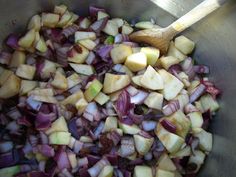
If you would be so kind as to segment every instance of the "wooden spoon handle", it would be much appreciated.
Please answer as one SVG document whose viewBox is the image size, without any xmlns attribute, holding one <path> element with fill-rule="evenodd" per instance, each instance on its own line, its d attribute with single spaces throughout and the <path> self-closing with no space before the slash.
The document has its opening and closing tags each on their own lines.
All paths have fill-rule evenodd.
<svg viewBox="0 0 236 177">
<path fill-rule="evenodd" d="M 181 32 L 192 25 L 193 24 L 197 22 L 212 12 L 220 7 L 226 0 L 205 0 L 193 9 L 183 16 L 173 23 L 167 28 L 172 29 L 174 29 L 176 36 L 176 34 Z"/>
</svg>

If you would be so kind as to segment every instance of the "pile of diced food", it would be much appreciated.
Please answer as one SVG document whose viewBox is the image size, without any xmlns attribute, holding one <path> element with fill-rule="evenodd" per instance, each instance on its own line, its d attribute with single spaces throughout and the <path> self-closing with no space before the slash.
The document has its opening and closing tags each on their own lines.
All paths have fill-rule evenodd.
<svg viewBox="0 0 236 177">
<path fill-rule="evenodd" d="M 6 40 L 6 47 L 0 53 L 0 165 L 0 176 L 7 177 L 13 176 L 18 177 L 70 177 L 74 176 L 85 177 L 194 177 L 204 162 L 206 155 L 212 150 L 212 134 L 207 131 L 208 125 L 219 106 L 216 99 L 220 92 L 208 78 L 209 67 L 198 64 L 189 56 L 195 48 L 194 42 L 184 36 L 177 37 L 170 44 L 167 54 L 161 55 L 158 49 L 144 44 L 138 44 L 129 40 L 129 35 L 135 30 L 157 27 L 153 20 L 139 22 L 133 25 L 120 18 L 111 18 L 104 9 L 92 6 L 88 9 L 90 16 L 82 17 L 72 12 L 64 5 L 55 6 L 54 11 L 33 16 L 29 22 L 26 33 L 9 35 Z"/>
</svg>

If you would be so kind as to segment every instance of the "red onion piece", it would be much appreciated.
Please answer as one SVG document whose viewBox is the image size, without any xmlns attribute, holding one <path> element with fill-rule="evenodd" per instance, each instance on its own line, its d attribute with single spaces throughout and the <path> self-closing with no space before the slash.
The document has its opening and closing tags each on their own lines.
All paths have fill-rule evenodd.
<svg viewBox="0 0 236 177">
<path fill-rule="evenodd" d="M 89 13 L 91 17 L 97 17 L 97 13 L 100 11 L 105 12 L 105 9 L 98 7 L 93 6 L 89 6 Z"/>
<path fill-rule="evenodd" d="M 103 61 L 108 62 L 108 58 L 110 57 L 110 52 L 113 48 L 113 46 L 111 45 L 104 45 L 100 47 L 96 52 L 97 55 L 100 56 Z"/>
<path fill-rule="evenodd" d="M 198 112 L 199 111 L 195 106 L 190 103 L 188 104 L 184 107 L 184 111 L 186 114 L 194 112 Z"/>
<path fill-rule="evenodd" d="M 118 165 L 118 158 L 119 158 L 117 154 L 107 154 L 106 157 L 110 163 L 111 165 L 116 166 Z"/>
<path fill-rule="evenodd" d="M 177 128 L 176 127 L 174 124 L 169 121 L 165 119 L 160 122 L 163 127 L 168 131 L 172 133 L 176 133 Z"/>
<path fill-rule="evenodd" d="M 95 120 L 98 121 L 100 120 L 101 116 L 96 103 L 94 102 L 92 102 L 88 104 L 83 115 L 83 117 L 92 122 L 93 121 Z"/>
<path fill-rule="evenodd" d="M 33 96 L 31 96 L 27 98 L 26 102 L 28 106 L 32 109 L 36 111 L 39 111 L 42 105 L 42 102 L 34 100 L 32 97 Z"/>
<path fill-rule="evenodd" d="M 126 157 L 133 154 L 135 151 L 134 142 L 133 138 L 129 137 L 123 137 L 121 141 L 121 146 L 119 151 L 119 155 L 122 157 Z"/>
<path fill-rule="evenodd" d="M 94 135 L 96 139 L 99 137 L 102 132 L 103 129 L 105 125 L 103 121 L 102 120 L 96 128 L 94 132 Z"/>
<path fill-rule="evenodd" d="M 10 53 L 6 52 L 1 52 L 0 55 L 0 64 L 2 64 L 9 65 L 11 60 L 12 55 Z"/>
<path fill-rule="evenodd" d="M 129 93 L 125 90 L 123 90 L 119 96 L 118 100 L 116 102 L 115 107 L 118 115 L 120 119 L 121 119 L 126 116 L 127 116 L 129 112 L 133 107 L 133 105 L 131 103 Z"/>
<path fill-rule="evenodd" d="M 58 63 L 64 67 L 67 67 L 68 65 L 67 54 L 69 50 L 69 47 L 60 47 L 62 48 L 58 48 L 56 49 L 57 63 Z"/>
<path fill-rule="evenodd" d="M 162 111 L 164 115 L 168 116 L 172 114 L 178 110 L 180 109 L 180 105 L 178 100 L 175 100 L 171 101 L 166 105 L 162 108 Z"/>
<path fill-rule="evenodd" d="M 129 38 L 128 35 L 120 34 L 118 34 L 115 36 L 114 43 L 118 44 L 119 43 L 125 42 L 129 42 Z"/>
<path fill-rule="evenodd" d="M 114 145 L 116 146 L 120 141 L 121 139 L 121 135 L 116 131 L 112 131 L 108 133 L 107 136 L 108 138 L 112 140 Z"/>
<path fill-rule="evenodd" d="M 77 30 L 78 32 L 79 26 L 75 24 L 71 24 L 73 25 L 67 27 L 62 30 L 62 34 L 67 38 L 72 35 L 73 35 Z"/>
<path fill-rule="evenodd" d="M 81 138 L 80 137 L 77 127 L 76 122 L 77 118 L 74 118 L 70 120 L 68 124 L 68 128 L 70 133 L 71 133 L 71 135 L 77 139 Z"/>
<path fill-rule="evenodd" d="M 128 86 L 126 89 L 126 90 L 129 94 L 131 97 L 137 95 L 139 92 L 136 88 L 132 86 Z"/>
<path fill-rule="evenodd" d="M 41 131 L 40 132 L 40 136 L 41 144 L 48 144 L 49 142 L 49 140 L 46 134 Z"/>
<path fill-rule="evenodd" d="M 51 146 L 47 145 L 38 145 L 38 148 L 39 152 L 43 154 L 44 156 L 49 157 L 53 157 L 55 155 L 55 151 L 54 150 Z"/>
<path fill-rule="evenodd" d="M 97 177 L 98 175 L 105 166 L 110 164 L 108 160 L 105 158 L 104 158 L 99 161 L 92 167 L 88 169 L 88 173 L 89 173 L 91 177 Z"/>
<path fill-rule="evenodd" d="M 58 168 L 59 170 L 63 170 L 65 168 L 70 168 L 70 163 L 66 152 L 59 150 L 61 151 L 57 152 L 57 154 L 55 158 L 55 159 L 57 163 Z"/>
<path fill-rule="evenodd" d="M 67 170 L 69 169 L 63 169 L 61 174 L 62 174 L 66 177 L 73 177 L 73 175 Z"/>
<path fill-rule="evenodd" d="M 22 117 L 21 113 L 19 112 L 18 108 L 14 107 L 12 107 L 11 109 L 10 107 L 9 113 L 8 111 L 6 115 L 14 120 L 16 120 Z"/>
<path fill-rule="evenodd" d="M 38 171 L 33 171 L 28 173 L 27 172 L 27 177 L 51 177 L 49 175 L 44 172 Z"/>
<path fill-rule="evenodd" d="M 105 27 L 107 23 L 108 19 L 108 17 L 104 17 L 106 18 L 103 18 L 94 22 L 90 27 L 95 33 L 100 33 Z"/>
<path fill-rule="evenodd" d="M 0 153 L 5 153 L 11 151 L 13 148 L 13 143 L 10 141 L 6 141 L 4 142 L 0 142 Z"/>
<path fill-rule="evenodd" d="M 198 87 L 197 85 L 197 89 L 196 87 L 195 90 L 191 93 L 189 101 L 191 103 L 195 101 L 205 92 L 206 88 L 206 86 L 202 84 L 201 83 Z"/>
<path fill-rule="evenodd" d="M 82 158 L 78 159 L 78 167 L 80 167 L 87 166 L 89 162 L 87 157 Z"/>
<path fill-rule="evenodd" d="M 86 63 L 89 65 L 93 64 L 96 59 L 96 57 L 93 51 L 90 51 L 90 52 L 86 60 Z"/>
<path fill-rule="evenodd" d="M 142 126 L 143 130 L 147 131 L 151 131 L 155 129 L 157 124 L 157 122 L 155 121 L 150 121 L 152 120 L 148 121 L 144 121 L 142 122 Z"/>
<path fill-rule="evenodd" d="M 139 90 L 137 94 L 135 96 L 131 96 L 130 102 L 132 103 L 130 104 L 142 104 L 147 97 L 148 95 L 148 93 L 143 91 Z"/>
<path fill-rule="evenodd" d="M 51 121 L 55 119 L 56 117 L 55 113 L 45 114 L 41 112 L 39 112 L 36 117 L 35 122 L 35 126 L 37 130 L 44 130 L 48 129 L 51 125 Z"/>
<path fill-rule="evenodd" d="M 199 74 L 209 74 L 210 72 L 210 70 L 208 66 L 202 65 L 196 65 L 194 66 L 193 67 L 194 71 Z"/>
<path fill-rule="evenodd" d="M 19 47 L 18 43 L 19 37 L 13 34 L 11 34 L 7 37 L 6 44 L 13 49 L 18 49 Z"/>
<path fill-rule="evenodd" d="M 194 78 L 195 74 L 193 66 L 193 62 L 192 58 L 188 57 L 187 60 L 186 58 L 182 64 L 182 68 L 184 72 L 188 75 L 190 80 Z"/>
<path fill-rule="evenodd" d="M 170 66 L 169 70 L 168 68 L 168 72 L 169 72 L 174 75 L 174 73 L 178 73 L 177 74 L 181 72 L 182 70 L 181 65 L 177 64 Z"/>
</svg>

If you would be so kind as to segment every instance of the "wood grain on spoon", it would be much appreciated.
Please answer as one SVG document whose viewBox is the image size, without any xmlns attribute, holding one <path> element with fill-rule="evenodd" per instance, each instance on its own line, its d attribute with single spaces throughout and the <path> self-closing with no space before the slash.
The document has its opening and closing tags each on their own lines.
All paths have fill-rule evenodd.
<svg viewBox="0 0 236 177">
<path fill-rule="evenodd" d="M 200 20 L 206 16 L 220 7 L 225 1 L 226 0 L 205 0 L 189 12 L 177 20 L 167 27 L 165 28 L 155 28 L 143 30 L 138 31 L 133 33 L 129 36 L 131 41 L 137 42 L 146 43 L 160 49 L 161 53 L 164 54 L 166 53 L 170 42 L 176 35 Z"/>
</svg>

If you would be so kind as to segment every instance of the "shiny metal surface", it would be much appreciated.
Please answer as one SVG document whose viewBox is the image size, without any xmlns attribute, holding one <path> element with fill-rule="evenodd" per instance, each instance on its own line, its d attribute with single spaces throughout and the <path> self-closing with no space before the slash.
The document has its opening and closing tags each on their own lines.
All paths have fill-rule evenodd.
<svg viewBox="0 0 236 177">
<path fill-rule="evenodd" d="M 221 109 L 212 122 L 211 130 L 214 134 L 214 143 L 213 150 L 210 154 L 199 176 L 202 177 L 236 177 L 236 117 L 236 83 L 235 81 L 236 73 L 236 4 L 233 0 L 226 4 L 219 10 L 195 25 L 190 29 L 183 33 L 192 39 L 197 43 L 197 47 L 194 53 L 193 57 L 200 63 L 206 64 L 210 66 L 212 74 L 212 78 L 223 92 L 221 100 Z M 24 31 L 26 23 L 30 16 L 40 11 L 51 8 L 53 4 L 64 3 L 81 15 L 87 14 L 89 4 L 94 4 L 105 7 L 112 16 L 124 18 L 128 20 L 135 19 L 150 19 L 152 16 L 162 26 L 166 26 L 175 20 L 175 16 L 179 17 L 202 0 L 114 0 L 50 0 L 0 0 L 0 43 L 10 32 L 19 31 Z M 155 4 L 162 2 L 161 9 Z M 162 5 L 165 1 L 167 4 Z M 162 9 L 163 7 L 166 11 Z"/>
</svg>

